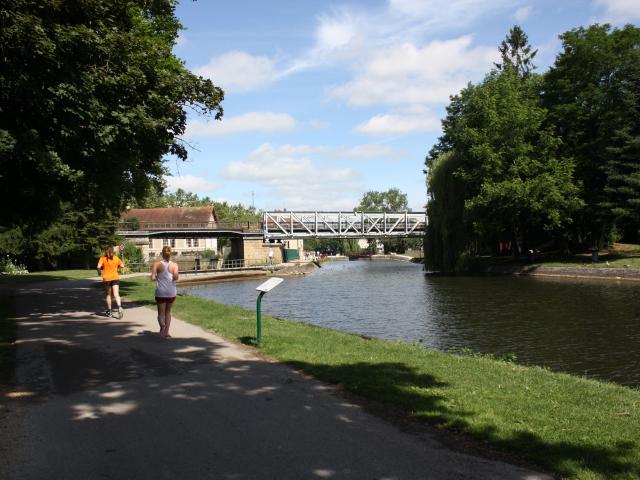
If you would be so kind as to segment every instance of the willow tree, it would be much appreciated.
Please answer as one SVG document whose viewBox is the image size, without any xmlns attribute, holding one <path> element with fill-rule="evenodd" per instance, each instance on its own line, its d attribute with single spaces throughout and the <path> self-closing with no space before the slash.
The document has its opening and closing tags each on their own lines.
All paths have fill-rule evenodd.
<svg viewBox="0 0 640 480">
<path fill-rule="evenodd" d="M 98 1 L 14 0 L 3 7 L 0 24 L 0 190 L 13 207 L 0 212 L 0 252 L 8 245 L 15 250 L 35 248 L 31 240 L 69 216 L 76 232 L 88 217 L 103 224 L 116 216 L 131 199 L 144 197 L 151 184 L 162 184 L 163 160 L 168 153 L 185 160 L 189 152 L 180 139 L 186 128 L 187 109 L 221 119 L 223 92 L 210 81 L 192 74 L 172 52 L 181 26 L 174 14 L 175 0 L 108 0 Z M 24 240 L 22 246 L 10 244 L 16 238 Z"/>
<path fill-rule="evenodd" d="M 453 271 L 461 268 L 460 259 L 463 252 L 469 248 L 469 242 L 472 237 L 469 231 L 469 226 L 465 220 L 464 204 L 465 198 L 463 182 L 455 175 L 461 163 L 461 157 L 456 155 L 454 151 L 449 151 L 436 156 L 429 164 L 429 169 L 427 173 L 427 184 L 429 199 L 427 206 L 427 213 L 429 220 L 425 242 L 425 264 L 429 270 L 444 271 Z"/>
</svg>

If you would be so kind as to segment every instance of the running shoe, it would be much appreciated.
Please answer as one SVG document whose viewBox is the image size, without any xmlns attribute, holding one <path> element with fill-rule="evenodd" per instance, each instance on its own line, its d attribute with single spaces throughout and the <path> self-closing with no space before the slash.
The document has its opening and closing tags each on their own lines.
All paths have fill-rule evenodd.
<svg viewBox="0 0 640 480">
<path fill-rule="evenodd" d="M 112 314 L 111 310 L 106 310 L 105 312 L 105 316 L 107 317 L 111 317 L 112 315 Z"/>
<path fill-rule="evenodd" d="M 121 319 L 123 318 L 123 309 L 120 305 L 120 307 L 118 307 L 118 318 Z"/>
</svg>

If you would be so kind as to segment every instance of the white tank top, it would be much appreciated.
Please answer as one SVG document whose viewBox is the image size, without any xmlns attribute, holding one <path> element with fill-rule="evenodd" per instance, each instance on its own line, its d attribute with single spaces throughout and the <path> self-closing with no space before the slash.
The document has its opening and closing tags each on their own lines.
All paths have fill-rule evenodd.
<svg viewBox="0 0 640 480">
<path fill-rule="evenodd" d="M 163 271 L 157 273 L 157 285 L 155 295 L 157 297 L 174 297 L 177 295 L 176 282 L 173 278 L 173 275 L 169 271 L 169 266 L 171 261 L 162 260 L 161 262 L 164 267 Z"/>
</svg>

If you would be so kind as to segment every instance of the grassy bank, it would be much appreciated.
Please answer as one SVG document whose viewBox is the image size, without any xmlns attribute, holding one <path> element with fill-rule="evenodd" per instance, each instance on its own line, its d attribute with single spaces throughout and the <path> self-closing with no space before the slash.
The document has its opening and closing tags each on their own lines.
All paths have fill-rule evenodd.
<svg viewBox="0 0 640 480">
<path fill-rule="evenodd" d="M 91 278 L 96 276 L 96 269 L 92 270 L 64 270 L 41 272 L 34 272 L 22 275 L 8 275 L 4 274 L 0 275 L 0 284 L 21 284 L 36 283 L 45 281 L 64 280 L 82 279 Z"/>
<path fill-rule="evenodd" d="M 469 435 L 495 449 L 513 453 L 548 470 L 567 477 L 591 479 L 617 479 L 640 478 L 640 391 L 610 384 L 484 358 L 459 356 L 427 350 L 414 346 L 345 334 L 300 323 L 264 317 L 262 352 L 363 397 L 396 406 L 416 419 Z M 195 297 L 181 296 L 176 303 L 175 313 L 177 317 L 219 333 L 229 339 L 251 344 L 255 336 L 255 313 L 239 307 L 227 306 Z M 153 287 L 142 278 L 122 281 L 122 291 L 131 300 L 152 303 Z M 264 311 L 269 311 L 268 297 L 263 304 Z"/>
<path fill-rule="evenodd" d="M 599 268 L 603 269 L 612 268 L 619 268 L 640 269 L 640 245 L 630 244 L 614 244 L 608 248 L 600 251 L 597 261 L 593 261 L 592 256 L 590 252 L 565 256 L 560 256 L 557 252 L 541 253 L 536 254 L 532 266 L 576 268 Z M 491 267 L 498 266 L 516 266 L 523 265 L 522 261 L 515 260 L 511 257 L 479 257 L 474 260 L 471 266 L 472 269 L 481 270 Z"/>
<path fill-rule="evenodd" d="M 12 379 L 15 363 L 15 344 L 17 329 L 17 325 L 12 317 L 13 309 L 13 297 L 5 295 L 0 295 L 0 383 L 4 383 Z"/>
</svg>

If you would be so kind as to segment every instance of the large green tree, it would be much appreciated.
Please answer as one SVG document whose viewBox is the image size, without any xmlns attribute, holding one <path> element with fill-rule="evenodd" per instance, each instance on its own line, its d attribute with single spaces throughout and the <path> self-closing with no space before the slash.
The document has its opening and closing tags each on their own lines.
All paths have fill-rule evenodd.
<svg viewBox="0 0 640 480">
<path fill-rule="evenodd" d="M 368 191 L 364 193 L 359 204 L 354 209 L 357 211 L 368 211 L 387 212 L 408 210 L 408 204 L 407 195 L 396 188 L 391 188 L 386 191 Z"/>
<path fill-rule="evenodd" d="M 538 100 L 539 77 L 534 75 L 523 77 L 513 68 L 490 73 L 482 83 L 476 86 L 471 85 L 453 98 L 443 125 L 443 136 L 427 158 L 426 163 L 432 187 L 428 209 L 432 226 L 442 230 L 431 234 L 445 242 L 447 233 L 461 229 L 453 223 L 463 221 L 463 227 L 472 227 L 475 236 L 466 240 L 467 247 L 478 241 L 489 245 L 503 239 L 513 241 L 515 254 L 528 247 L 531 236 L 538 229 L 560 234 L 571 220 L 571 213 L 581 205 L 573 178 L 573 164 L 571 160 L 558 155 L 559 140 L 544 123 L 546 115 Z M 438 264 L 450 269 L 457 261 L 446 254 Z M 464 203 L 463 213 L 444 214 L 443 208 L 459 208 Z M 444 173 L 455 176 L 453 181 L 445 182 Z M 461 247 L 456 241 L 455 254 L 460 255 Z M 450 157 L 441 157 L 448 152 Z"/>
<path fill-rule="evenodd" d="M 151 184 L 160 184 L 164 172 L 163 159 L 168 153 L 185 160 L 188 148 L 179 140 L 186 127 L 187 109 L 221 118 L 223 92 L 210 81 L 192 74 L 172 52 L 180 26 L 174 14 L 175 0 L 68 0 L 15 0 L 3 6 L 0 18 L 0 186 L 6 203 L 12 204 L 0 212 L 0 240 L 21 237 L 25 242 L 16 248 L 25 255 L 38 250 L 32 240 L 57 224 L 73 226 L 77 220 L 65 221 L 68 212 L 88 212 L 86 217 L 103 224 L 113 221 L 132 199 L 145 195 Z M 0 246 L 2 253 L 16 246 L 3 242 Z"/>
<path fill-rule="evenodd" d="M 396 188 L 391 188 L 386 191 L 368 191 L 364 193 L 359 204 L 354 209 L 355 211 L 376 212 L 397 212 L 409 210 L 407 194 Z M 382 241 L 385 252 L 390 252 L 403 253 L 408 249 L 414 249 L 421 248 L 423 240 L 414 238 L 389 238 Z M 375 244 L 375 239 L 368 239 L 370 246 Z"/>
<path fill-rule="evenodd" d="M 582 194 L 586 203 L 578 218 L 578 236 L 583 240 L 595 244 L 607 239 L 615 226 L 632 231 L 636 241 L 640 225 L 638 214 L 640 195 L 640 157 L 639 153 L 640 135 L 639 103 L 640 81 L 640 28 L 630 25 L 618 30 L 606 25 L 593 25 L 587 28 L 578 28 L 561 35 L 563 48 L 552 67 L 545 75 L 542 97 L 549 112 L 549 123 L 563 140 L 561 153 L 576 159 L 576 176 L 584 186 Z"/>
</svg>

